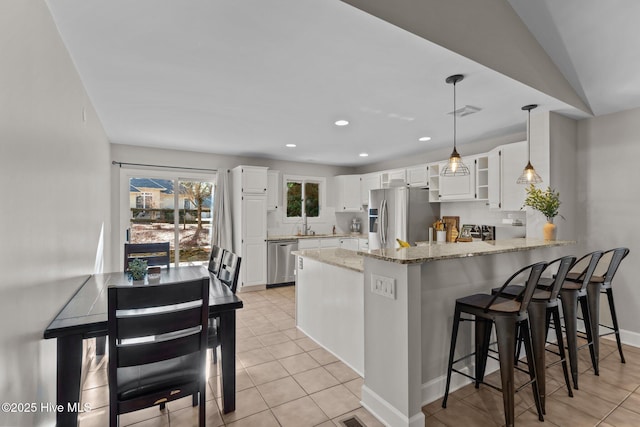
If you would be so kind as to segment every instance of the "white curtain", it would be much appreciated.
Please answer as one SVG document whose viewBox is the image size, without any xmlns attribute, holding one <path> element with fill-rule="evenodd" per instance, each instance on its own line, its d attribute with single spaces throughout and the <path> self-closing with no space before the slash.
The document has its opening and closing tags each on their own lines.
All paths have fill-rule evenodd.
<svg viewBox="0 0 640 427">
<path fill-rule="evenodd" d="M 229 191 L 228 170 L 220 170 L 217 174 L 216 186 L 214 196 L 213 216 L 212 245 L 216 245 L 224 249 L 232 250 L 232 228 L 231 207 L 229 195 Z"/>
</svg>

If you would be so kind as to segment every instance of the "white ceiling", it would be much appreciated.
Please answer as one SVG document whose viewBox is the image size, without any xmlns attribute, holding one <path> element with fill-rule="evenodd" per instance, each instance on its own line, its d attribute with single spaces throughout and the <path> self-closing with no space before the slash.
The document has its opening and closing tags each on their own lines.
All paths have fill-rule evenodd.
<svg viewBox="0 0 640 427">
<path fill-rule="evenodd" d="M 458 120 L 458 144 L 525 130 L 526 114 L 519 109 L 525 104 L 538 103 L 542 111 L 562 111 L 583 118 L 584 113 L 545 94 L 336 0 L 193 0 L 187 3 L 174 0 L 47 0 L 52 14 L 111 143 L 353 166 L 361 165 L 441 147 L 452 144 L 452 87 L 444 82 L 448 75 L 462 73 L 466 79 L 457 85 L 458 106 L 473 105 L 482 111 Z M 561 71 L 596 114 L 640 106 L 640 85 L 615 79 L 624 64 L 614 60 L 615 71 L 599 61 L 616 54 L 618 31 L 603 40 L 596 38 L 612 24 L 631 27 L 629 20 L 615 21 L 610 12 L 598 27 L 567 14 L 597 16 L 606 6 L 598 6 L 592 15 L 580 0 L 528 2 L 524 0 L 509 0 Z M 629 44 L 621 61 L 640 63 L 637 52 Z M 597 60 L 587 44 L 600 40 Z M 335 127 L 334 120 L 349 119 L 350 126 Z M 640 2 L 626 0 L 635 12 L 640 12 Z M 590 30 L 589 37 L 574 37 L 580 31 Z M 432 136 L 431 142 L 418 142 L 419 136 Z M 618 8 L 616 15 L 625 15 L 628 9 Z M 298 144 L 295 149 L 285 148 L 287 143 Z M 362 152 L 370 153 L 366 159 L 357 155 Z M 589 5 L 598 4 L 600 0 L 588 0 Z"/>
</svg>

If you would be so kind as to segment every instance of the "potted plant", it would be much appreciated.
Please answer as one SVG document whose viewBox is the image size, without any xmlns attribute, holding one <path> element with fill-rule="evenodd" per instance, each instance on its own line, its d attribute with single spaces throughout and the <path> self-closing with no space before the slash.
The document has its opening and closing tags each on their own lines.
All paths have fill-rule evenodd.
<svg viewBox="0 0 640 427">
<path fill-rule="evenodd" d="M 555 216 L 559 215 L 558 210 L 561 203 L 559 197 L 559 192 L 549 187 L 545 190 L 539 189 L 532 184 L 526 189 L 527 195 L 523 206 L 529 206 L 545 215 L 547 222 L 543 227 L 543 234 L 544 240 L 556 240 L 556 225 L 553 223 Z"/>
<path fill-rule="evenodd" d="M 128 272 L 131 279 L 135 281 L 143 280 L 147 272 L 147 268 L 148 264 L 146 260 L 136 259 L 128 263 Z"/>
</svg>

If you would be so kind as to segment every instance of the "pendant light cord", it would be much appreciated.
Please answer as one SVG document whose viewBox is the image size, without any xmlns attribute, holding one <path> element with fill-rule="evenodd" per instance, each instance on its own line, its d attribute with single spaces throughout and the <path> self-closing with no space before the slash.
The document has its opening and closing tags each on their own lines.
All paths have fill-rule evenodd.
<svg viewBox="0 0 640 427">
<path fill-rule="evenodd" d="M 456 117 L 457 113 L 456 112 L 456 83 L 458 83 L 454 81 L 453 86 L 454 91 L 453 104 L 453 118 L 454 130 L 453 134 L 454 138 L 454 152 L 456 149 Z"/>
<path fill-rule="evenodd" d="M 528 113 L 528 122 L 527 127 L 528 135 L 527 139 L 528 149 L 528 163 L 530 163 L 530 126 L 531 128 L 530 119 L 530 114 L 531 110 L 529 108 Z"/>
</svg>

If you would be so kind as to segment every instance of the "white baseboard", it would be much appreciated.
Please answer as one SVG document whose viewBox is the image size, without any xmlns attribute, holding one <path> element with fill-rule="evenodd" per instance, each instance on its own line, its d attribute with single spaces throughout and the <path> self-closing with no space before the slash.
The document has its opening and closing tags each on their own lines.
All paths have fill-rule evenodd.
<svg viewBox="0 0 640 427">
<path fill-rule="evenodd" d="M 262 284 L 264 285 L 249 285 L 239 286 L 237 290 L 238 293 L 249 292 L 264 290 L 266 289 L 266 285 Z"/>
<path fill-rule="evenodd" d="M 390 404 L 384 399 L 363 384 L 361 392 L 362 398 L 361 405 L 386 426 L 395 427 L 423 427 L 425 424 L 425 417 L 422 411 L 414 415 L 409 418 L 403 414 Z"/>
<path fill-rule="evenodd" d="M 622 343 L 631 346 L 640 348 L 640 333 L 635 332 L 621 329 L 619 330 Z M 610 337 L 615 340 L 615 338 L 612 334 Z"/>
</svg>

